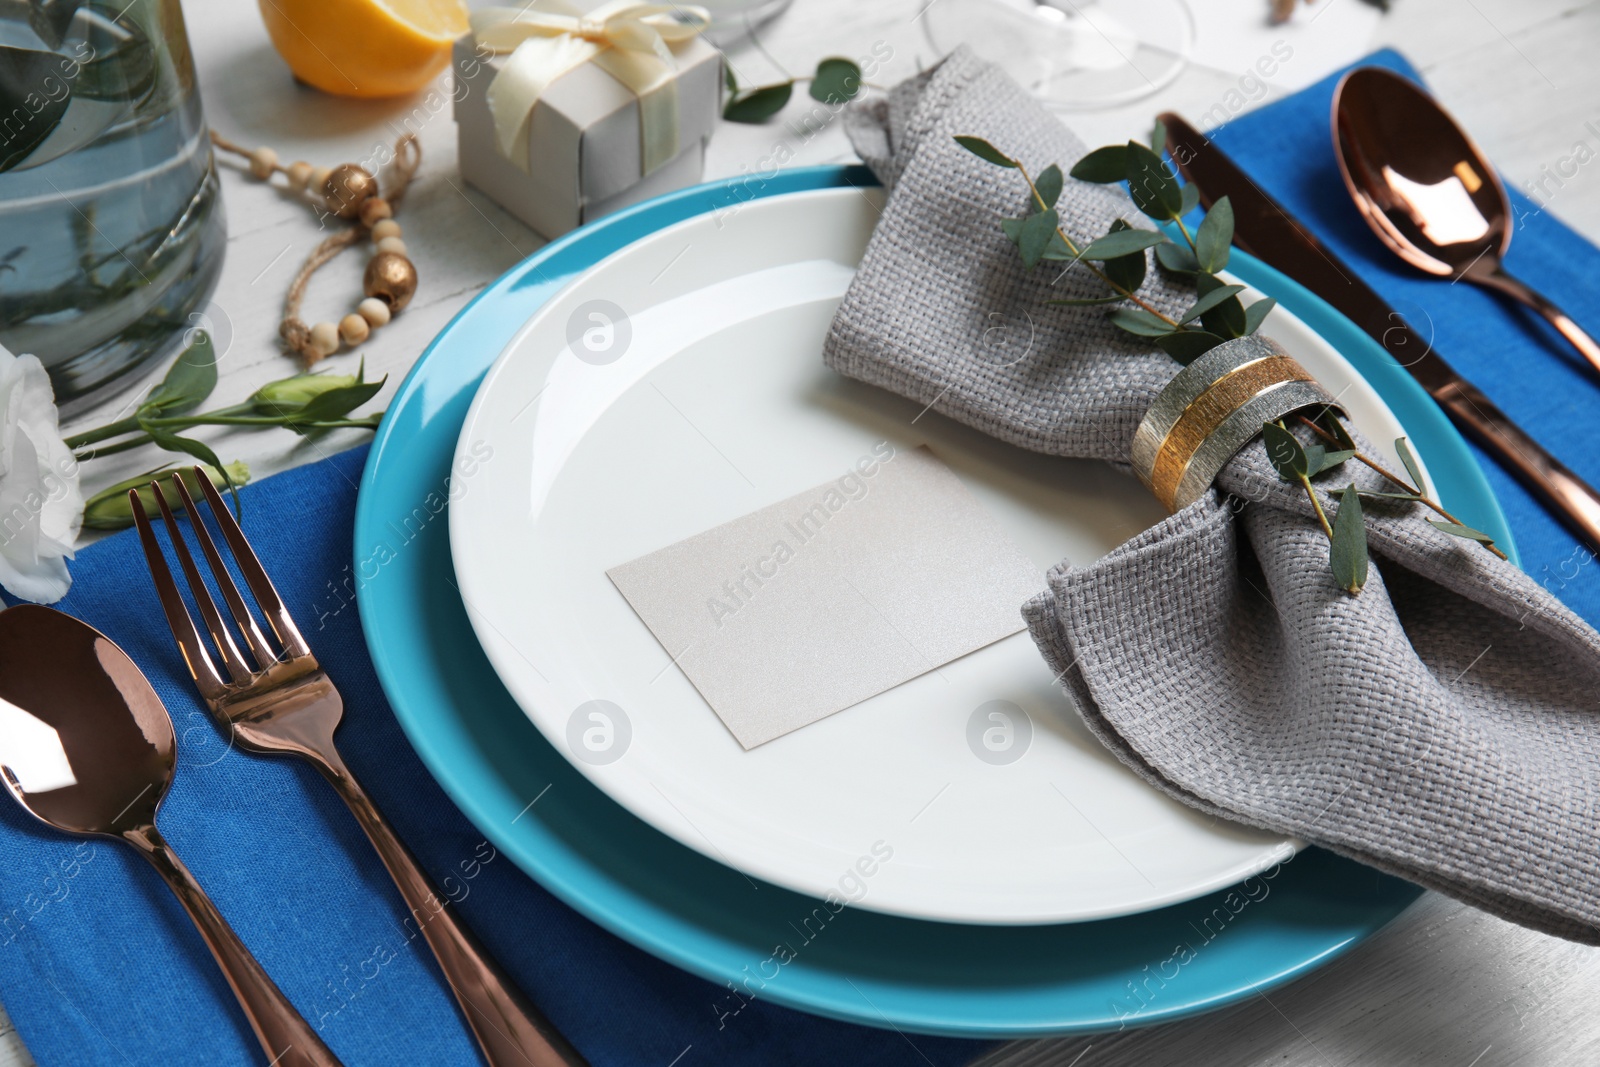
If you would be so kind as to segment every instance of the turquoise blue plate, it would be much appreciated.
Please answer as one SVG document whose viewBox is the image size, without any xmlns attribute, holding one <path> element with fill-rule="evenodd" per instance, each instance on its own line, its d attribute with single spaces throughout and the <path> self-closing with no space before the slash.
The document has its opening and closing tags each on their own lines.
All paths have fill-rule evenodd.
<svg viewBox="0 0 1600 1067">
<path fill-rule="evenodd" d="M 447 531 L 432 502 L 445 499 L 456 437 L 482 375 L 526 318 L 577 274 L 644 235 L 688 217 L 748 199 L 874 181 L 863 168 L 824 167 L 787 171 L 759 182 L 742 179 L 690 188 L 613 215 L 545 247 L 493 283 L 441 332 L 403 383 L 376 435 L 360 488 L 355 531 L 360 612 L 377 672 L 398 718 L 427 767 L 463 812 L 503 853 L 565 902 L 619 936 L 700 976 L 794 1008 L 874 1026 L 966 1037 L 1036 1036 L 1153 1023 L 1211 1010 L 1306 973 L 1365 939 L 1417 898 L 1419 888 L 1315 848 L 1231 890 L 1164 909 L 1114 920 L 1040 927 L 967 926 L 898 918 L 849 908 L 833 917 L 815 900 L 767 884 L 756 889 L 744 876 L 662 835 L 613 802 L 567 763 L 514 704 L 478 647 L 454 584 Z M 1336 347 L 1369 379 L 1409 430 L 1451 509 L 1513 550 L 1505 520 L 1465 445 L 1433 403 L 1378 346 L 1310 293 L 1249 257 L 1235 252 L 1229 268 L 1244 281 L 1275 297 Z M 799 940 L 794 957 L 783 963 L 774 947 Z"/>
</svg>

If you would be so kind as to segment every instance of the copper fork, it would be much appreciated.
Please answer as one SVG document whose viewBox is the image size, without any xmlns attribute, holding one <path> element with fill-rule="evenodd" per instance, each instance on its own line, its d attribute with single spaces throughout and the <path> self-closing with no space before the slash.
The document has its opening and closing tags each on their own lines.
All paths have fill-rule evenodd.
<svg viewBox="0 0 1600 1067">
<path fill-rule="evenodd" d="M 136 490 L 129 495 L 151 575 L 177 645 L 213 718 L 246 751 L 297 755 L 318 769 L 348 805 L 392 876 L 434 954 L 490 1067 L 581 1067 L 586 1062 L 518 988 L 443 897 L 344 763 L 332 737 L 344 711 L 341 695 L 317 661 L 225 503 L 198 466 L 191 477 L 170 476 L 217 587 L 251 654 L 247 662 L 202 578 L 159 480 L 150 484 L 192 596 L 227 674 L 220 673 L 184 602 Z M 189 483 L 199 486 L 237 567 L 282 650 L 276 652 L 251 613 L 190 494 Z"/>
</svg>

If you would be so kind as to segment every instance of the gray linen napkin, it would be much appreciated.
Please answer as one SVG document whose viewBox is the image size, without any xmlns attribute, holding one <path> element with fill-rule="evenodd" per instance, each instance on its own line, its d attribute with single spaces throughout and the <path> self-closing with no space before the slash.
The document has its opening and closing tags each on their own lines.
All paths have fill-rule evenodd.
<svg viewBox="0 0 1600 1067">
<path fill-rule="evenodd" d="M 1533 928 L 1600 944 L 1600 635 L 1515 567 L 1427 525 L 1416 504 L 1367 509 L 1372 573 L 1359 597 L 1346 596 L 1330 577 L 1327 544 L 1302 493 L 1278 479 L 1258 438 L 1230 463 L 1207 496 L 1089 565 L 1053 567 L 1046 591 L 1022 607 L 1032 635 L 1100 740 L 1146 780 L 1185 803 L 1226 818 L 1303 838 Z M 1085 271 L 1026 270 L 996 224 L 997 213 L 1022 215 L 1027 201 L 1016 174 L 983 163 L 952 142 L 955 134 L 981 135 L 1037 172 L 1052 161 L 1069 170 L 1085 146 L 998 69 L 961 50 L 934 69 L 846 112 L 846 128 L 859 153 L 890 190 L 888 204 L 826 340 L 825 360 L 840 373 L 898 392 L 1025 449 L 1126 463 L 1137 422 L 1178 364 L 1108 325 L 1101 308 L 1047 307 L 1047 298 L 1099 294 Z M 1121 189 L 1069 181 L 1058 206 L 1069 233 L 1099 235 L 1115 217 L 1139 218 Z M 1152 269 L 1141 295 L 1165 310 L 1187 305 L 1193 294 Z M 1032 343 L 995 352 L 995 322 L 1025 323 Z M 1374 478 L 1348 463 L 1330 484 Z"/>
</svg>

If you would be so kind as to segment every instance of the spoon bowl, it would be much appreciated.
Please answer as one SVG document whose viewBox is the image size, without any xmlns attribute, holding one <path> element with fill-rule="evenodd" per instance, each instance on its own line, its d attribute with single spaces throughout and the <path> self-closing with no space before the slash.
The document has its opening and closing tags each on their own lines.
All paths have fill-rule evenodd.
<svg viewBox="0 0 1600 1067">
<path fill-rule="evenodd" d="M 85 624 L 56 610 L 21 604 L 0 613 L 0 699 L 10 705 L 9 715 L 25 714 L 53 729 L 74 783 L 53 788 L 26 788 L 38 778 L 17 762 L 26 759 L 36 768 L 56 756 L 45 731 L 29 731 L 45 740 L 22 753 L 1 749 L 7 787 L 26 810 L 47 824 L 70 833 L 119 837 L 154 822 L 155 814 L 174 776 L 176 741 L 173 725 L 157 694 L 131 659 L 115 643 Z M 58 780 L 44 779 L 40 785 L 56 786 Z"/>
<path fill-rule="evenodd" d="M 114 642 L 87 624 L 48 607 L 21 605 L 0 611 L 0 766 L 8 790 L 26 810 L 48 825 L 72 834 L 116 837 L 130 845 L 154 867 L 185 907 L 233 990 L 269 1062 L 280 1067 L 337 1067 L 339 1062 L 256 961 L 155 826 L 156 813 L 174 777 L 177 743 L 171 719 L 153 687 L 134 663 Z"/>
<path fill-rule="evenodd" d="M 1484 286 L 1517 300 L 1543 315 L 1600 373 L 1600 344 L 1547 298 L 1506 272 L 1502 262 L 1513 235 L 1513 211 L 1503 183 L 1476 144 L 1430 94 L 1410 79 L 1383 67 L 1362 67 L 1342 78 L 1333 97 L 1332 122 L 1335 153 L 1346 187 L 1374 233 L 1396 255 L 1420 270 Z"/>
</svg>

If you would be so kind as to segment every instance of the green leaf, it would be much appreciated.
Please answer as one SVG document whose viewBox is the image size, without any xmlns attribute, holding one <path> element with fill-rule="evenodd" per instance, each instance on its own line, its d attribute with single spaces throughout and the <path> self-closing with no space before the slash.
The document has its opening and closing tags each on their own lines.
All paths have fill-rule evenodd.
<svg viewBox="0 0 1600 1067">
<path fill-rule="evenodd" d="M 1102 264 L 1102 270 L 1113 285 L 1119 286 L 1130 292 L 1136 291 L 1143 283 L 1146 276 L 1148 260 L 1144 249 L 1129 254 L 1105 260 Z M 1113 233 L 1131 229 L 1125 221 L 1118 219 L 1113 222 L 1111 229 Z"/>
<path fill-rule="evenodd" d="M 1355 455 L 1353 450 L 1328 451 L 1323 445 L 1314 443 L 1305 447 L 1308 463 L 1308 476 L 1312 477 L 1338 467 Z"/>
<path fill-rule="evenodd" d="M 1046 301 L 1046 303 L 1052 305 L 1081 307 L 1103 305 L 1117 303 L 1126 299 L 1118 293 L 1102 297 L 1075 299 L 1058 299 Z"/>
<path fill-rule="evenodd" d="M 1162 221 L 1176 219 L 1182 210 L 1182 196 L 1181 187 L 1161 158 L 1144 145 L 1130 140 L 1125 150 L 1126 175 L 1129 194 L 1138 208 L 1147 216 Z"/>
<path fill-rule="evenodd" d="M 1274 298 L 1266 298 L 1252 303 L 1245 309 L 1245 322 L 1244 335 L 1254 334 L 1277 303 Z"/>
<path fill-rule="evenodd" d="M 1365 525 L 1358 490 L 1353 485 L 1345 487 L 1339 496 L 1339 507 L 1332 525 L 1332 539 L 1330 549 L 1330 562 L 1336 580 L 1343 589 L 1352 594 L 1358 594 L 1366 582 L 1368 574 L 1368 556 Z"/>
<path fill-rule="evenodd" d="M 1246 335 L 1246 315 L 1242 302 L 1235 296 L 1224 300 L 1201 315 L 1201 323 L 1209 331 L 1229 339 L 1237 338 Z"/>
<path fill-rule="evenodd" d="M 1244 289 L 1243 285 L 1221 285 L 1200 296 L 1180 320 L 1180 324 L 1185 324 L 1199 317 L 1207 311 L 1219 305 Z"/>
<path fill-rule="evenodd" d="M 724 74 L 724 84 L 729 94 L 737 94 L 739 87 L 736 76 L 731 66 L 724 62 L 723 70 Z"/>
<path fill-rule="evenodd" d="M 1358 451 L 1358 447 L 1335 410 L 1330 407 L 1325 406 L 1318 413 L 1316 420 L 1330 435 L 1334 437 L 1341 449 L 1353 451 Z"/>
<path fill-rule="evenodd" d="M 1039 176 L 1035 182 L 1035 188 L 1045 207 L 1054 207 L 1061 193 L 1064 181 L 1060 168 L 1054 164 L 1050 164 Z"/>
<path fill-rule="evenodd" d="M 814 99 L 837 107 L 853 99 L 861 90 L 861 72 L 856 63 L 841 57 L 830 57 L 820 61 L 810 85 L 810 94 Z"/>
<path fill-rule="evenodd" d="M 1429 524 L 1447 534 L 1489 545 L 1495 544 L 1493 538 L 1483 532 L 1459 523 L 1428 519 Z"/>
<path fill-rule="evenodd" d="M 5 116 L 4 141 L 0 143 L 0 174 L 23 163 L 60 123 L 71 101 L 71 86 L 58 72 L 59 57 L 49 52 L 0 45 L 0 116 Z M 59 100 L 40 90 L 46 82 L 63 87 Z"/>
<path fill-rule="evenodd" d="M 1113 324 L 1126 332 L 1145 337 L 1162 337 L 1174 331 L 1172 325 L 1147 311 L 1131 308 L 1113 310 L 1108 317 Z"/>
<path fill-rule="evenodd" d="M 1179 363 L 1186 366 L 1205 353 L 1225 341 L 1223 337 L 1201 330 L 1186 329 L 1155 338 L 1156 344 Z"/>
<path fill-rule="evenodd" d="M 1395 440 L 1395 446 L 1398 456 L 1412 479 L 1412 485 L 1408 487 L 1421 492 L 1425 487 L 1425 483 L 1421 473 L 1420 467 L 1407 442 L 1406 438 L 1402 437 Z"/>
<path fill-rule="evenodd" d="M 376 395 L 382 389 L 387 377 L 374 382 L 363 382 L 331 390 L 318 395 L 287 420 L 285 424 L 293 429 L 302 424 L 340 419 Z"/>
<path fill-rule="evenodd" d="M 167 416 L 183 414 L 199 406 L 215 388 L 218 378 L 215 347 L 206 330 L 195 330 L 193 342 L 180 354 L 163 379 L 149 394 L 139 408 L 140 416 L 162 415 Z"/>
<path fill-rule="evenodd" d="M 1003 167 L 1013 169 L 1017 168 L 1018 163 L 1002 153 L 986 140 L 975 136 L 959 135 L 953 138 L 966 150 L 992 164 Z"/>
<path fill-rule="evenodd" d="M 1412 493 L 1393 493 L 1365 490 L 1360 490 L 1360 495 L 1367 498 L 1418 502 L 1424 499 L 1420 496 Z"/>
<path fill-rule="evenodd" d="M 1263 423 L 1263 435 L 1269 461 L 1284 480 L 1294 482 L 1307 475 L 1309 470 L 1308 458 L 1298 439 L 1286 429 L 1274 422 Z"/>
<path fill-rule="evenodd" d="M 730 98 L 724 107 L 723 118 L 728 121 L 747 124 L 758 124 L 766 121 L 787 105 L 792 95 L 793 85 L 791 81 L 752 89 Z"/>
<path fill-rule="evenodd" d="M 1150 148 L 1158 155 L 1164 152 L 1167 138 L 1167 131 L 1164 123 L 1158 118 L 1154 124 L 1149 139 Z"/>
<path fill-rule="evenodd" d="M 1211 273 L 1215 273 L 1225 268 L 1228 262 L 1234 230 L 1234 215 L 1229 198 L 1225 196 L 1215 202 L 1207 212 L 1195 235 L 1196 253 L 1202 270 Z"/>
<path fill-rule="evenodd" d="M 1079 258 L 1095 261 L 1101 261 L 1122 257 L 1167 242 L 1166 236 L 1160 232 L 1129 227 L 1125 229 L 1113 229 L 1105 235 L 1092 241 L 1087 247 L 1083 248 Z"/>
<path fill-rule="evenodd" d="M 1108 145 L 1090 152 L 1081 158 L 1071 169 L 1069 173 L 1074 179 L 1097 184 L 1111 184 L 1123 182 L 1127 176 L 1126 149 L 1120 145 Z"/>
<path fill-rule="evenodd" d="M 224 481 L 233 494 L 236 515 L 241 512 L 236 486 L 226 466 L 222 464 L 210 447 L 195 439 L 183 437 L 168 431 L 146 425 L 141 427 L 152 439 L 157 446 L 168 451 L 184 453 L 197 459 L 222 473 Z"/>
<path fill-rule="evenodd" d="M 1066 243 L 1058 231 L 1053 237 L 1042 258 L 1046 260 L 1076 262 L 1078 257 Z"/>
<path fill-rule="evenodd" d="M 1025 266 L 1030 269 L 1036 265 L 1050 247 L 1057 230 L 1058 217 L 1053 208 L 1019 219 L 1001 219 L 1001 226 L 1006 235 L 1017 245 Z"/>
<path fill-rule="evenodd" d="M 1155 246 L 1155 253 L 1158 263 L 1167 271 L 1181 275 L 1192 276 L 1198 272 L 1198 262 L 1187 247 L 1173 242 Z"/>
<path fill-rule="evenodd" d="M 1195 210 L 1200 204 L 1200 192 L 1198 186 L 1190 183 L 1182 186 L 1182 215 L 1187 216 Z"/>
</svg>

